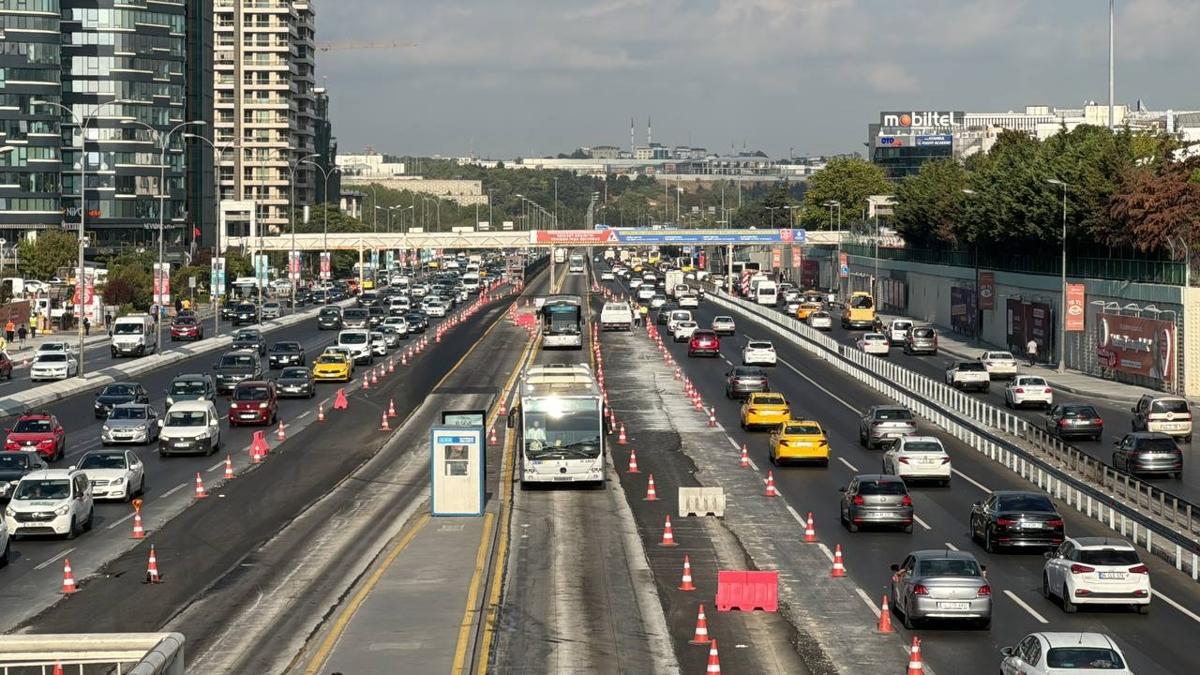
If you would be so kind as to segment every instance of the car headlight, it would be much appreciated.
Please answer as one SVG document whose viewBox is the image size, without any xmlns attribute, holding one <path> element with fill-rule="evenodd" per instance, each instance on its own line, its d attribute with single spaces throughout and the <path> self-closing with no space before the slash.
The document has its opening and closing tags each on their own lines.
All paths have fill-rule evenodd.
<svg viewBox="0 0 1200 675">
<path fill-rule="evenodd" d="M 148 428 L 148 426 L 144 424 L 138 426 L 134 428 L 136 432 L 146 432 Z"/>
<path fill-rule="evenodd" d="M 63 515 L 67 514 L 70 510 L 70 504 L 65 504 L 60 506 L 54 510 L 54 513 L 58 515 Z"/>
<path fill-rule="evenodd" d="M 257 406 L 261 409 L 265 409 L 268 408 L 268 403 L 266 402 L 262 402 Z"/>
<path fill-rule="evenodd" d="M 14 509 L 10 506 L 5 509 L 5 515 L 8 517 L 15 517 L 16 513 Z"/>
<path fill-rule="evenodd" d="M 123 475 L 111 481 L 112 486 L 113 485 L 121 485 L 125 483 L 126 479 Z"/>
</svg>

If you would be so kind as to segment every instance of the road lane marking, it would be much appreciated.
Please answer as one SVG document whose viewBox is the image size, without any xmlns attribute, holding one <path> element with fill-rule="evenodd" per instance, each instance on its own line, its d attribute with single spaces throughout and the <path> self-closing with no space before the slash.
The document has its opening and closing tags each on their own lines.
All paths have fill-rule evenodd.
<svg viewBox="0 0 1200 675">
<path fill-rule="evenodd" d="M 307 410 L 297 416 L 297 419 L 301 419 L 311 414 L 312 412 L 311 410 Z"/>
<path fill-rule="evenodd" d="M 178 491 L 188 486 L 188 483 L 183 483 L 172 488 L 162 494 L 160 498 L 164 498 L 168 497 Z"/>
<path fill-rule="evenodd" d="M 847 467 L 851 470 L 857 473 L 859 470 L 852 464 L 842 457 L 836 458 L 841 462 Z"/>
<path fill-rule="evenodd" d="M 789 504 L 785 504 L 786 508 L 789 512 L 794 518 L 801 526 L 806 526 L 806 521 L 796 509 Z"/>
<path fill-rule="evenodd" d="M 222 460 L 212 466 L 207 468 L 205 472 L 212 472 L 224 466 L 225 462 Z"/>
<path fill-rule="evenodd" d="M 881 610 L 869 596 L 861 588 L 856 586 L 854 590 L 876 617 L 880 617 Z"/>
<path fill-rule="evenodd" d="M 975 486 L 987 494 L 991 494 L 992 491 L 977 481 L 973 479 L 964 473 L 956 469 L 952 469 L 952 473 L 959 476 Z"/>
<path fill-rule="evenodd" d="M 65 557 L 75 550 L 75 546 L 62 551 L 54 556 L 34 567 L 35 570 L 41 570 L 49 566 L 58 560 Z"/>
<path fill-rule="evenodd" d="M 953 544 L 949 542 L 944 542 L 945 546 L 950 550 L 955 551 L 959 551 L 960 549 L 958 548 Z"/>
<path fill-rule="evenodd" d="M 823 543 L 819 542 L 818 547 L 822 552 L 830 560 L 831 564 L 834 560 L 834 555 L 828 547 Z"/>
<path fill-rule="evenodd" d="M 913 517 L 914 521 L 918 523 L 922 527 L 926 530 L 931 530 L 932 528 L 924 521 L 918 516 L 914 513 Z"/>
<path fill-rule="evenodd" d="M 1050 622 L 1010 590 L 1007 589 L 1002 592 L 1042 624 L 1047 624 Z"/>
<path fill-rule="evenodd" d="M 1194 621 L 1200 622 L 1200 616 L 1184 607 L 1174 600 L 1156 590 L 1152 590 L 1153 596 L 1158 597 Z"/>
</svg>

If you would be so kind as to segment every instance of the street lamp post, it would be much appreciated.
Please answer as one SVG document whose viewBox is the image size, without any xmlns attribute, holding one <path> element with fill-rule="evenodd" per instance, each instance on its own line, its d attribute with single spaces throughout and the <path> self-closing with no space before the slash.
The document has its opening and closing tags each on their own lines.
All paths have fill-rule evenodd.
<svg viewBox="0 0 1200 675">
<path fill-rule="evenodd" d="M 291 269 L 293 257 L 296 256 L 296 249 L 295 184 L 295 172 L 302 163 L 313 163 L 306 161 L 321 156 L 320 153 L 312 153 L 299 159 L 289 167 L 289 218 L 291 226 L 291 244 L 288 256 L 288 262 L 287 266 L 289 279 L 291 283 L 291 303 L 293 312 L 297 311 L 296 301 L 298 286 L 298 273 L 294 276 Z"/>
<path fill-rule="evenodd" d="M 240 145 L 231 140 L 219 147 L 213 141 L 202 135 L 184 132 L 185 138 L 202 140 L 211 147 L 216 155 L 215 166 L 217 175 L 215 179 L 219 185 L 220 164 L 225 153 L 231 149 L 240 149 Z M 215 230 L 212 259 L 212 265 L 216 265 L 216 261 L 220 257 L 221 251 L 220 245 L 222 224 L 220 216 L 220 191 L 219 186 L 214 189 L 216 203 L 217 222 Z M 220 300 L 223 289 L 219 289 L 214 286 L 210 291 L 214 315 L 214 336 L 220 335 Z"/>
<path fill-rule="evenodd" d="M 836 207 L 837 215 L 837 241 L 836 258 L 834 266 L 834 280 L 838 296 L 842 295 L 841 272 L 841 203 L 837 200 L 826 200 L 822 205 L 830 209 L 830 221 L 831 229 L 833 226 L 834 210 Z"/>
<path fill-rule="evenodd" d="M 1066 248 L 1067 226 L 1067 202 L 1068 190 L 1071 186 L 1067 183 L 1058 179 L 1048 179 L 1046 183 L 1062 187 L 1062 213 L 1061 236 L 1061 289 L 1059 331 L 1058 365 L 1057 369 L 1059 373 L 1065 373 L 1065 327 L 1067 315 L 1067 259 Z"/>
</svg>

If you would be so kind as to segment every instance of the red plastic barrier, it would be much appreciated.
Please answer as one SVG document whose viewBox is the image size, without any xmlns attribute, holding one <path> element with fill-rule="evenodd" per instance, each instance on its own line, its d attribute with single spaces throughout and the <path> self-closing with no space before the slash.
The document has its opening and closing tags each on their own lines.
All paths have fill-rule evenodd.
<svg viewBox="0 0 1200 675">
<path fill-rule="evenodd" d="M 749 611 L 760 610 L 768 612 L 776 612 L 778 607 L 778 571 L 719 571 L 716 604 L 717 610 L 723 612 L 732 610 Z"/>
</svg>

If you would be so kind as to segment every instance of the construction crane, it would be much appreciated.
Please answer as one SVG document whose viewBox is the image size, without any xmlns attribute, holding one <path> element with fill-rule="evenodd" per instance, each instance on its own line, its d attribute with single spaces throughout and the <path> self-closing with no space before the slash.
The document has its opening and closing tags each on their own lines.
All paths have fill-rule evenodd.
<svg viewBox="0 0 1200 675">
<path fill-rule="evenodd" d="M 346 50 L 379 49 L 410 48 L 419 46 L 419 43 L 409 42 L 332 42 L 318 44 L 316 48 L 318 52 L 324 52 Z"/>
</svg>

